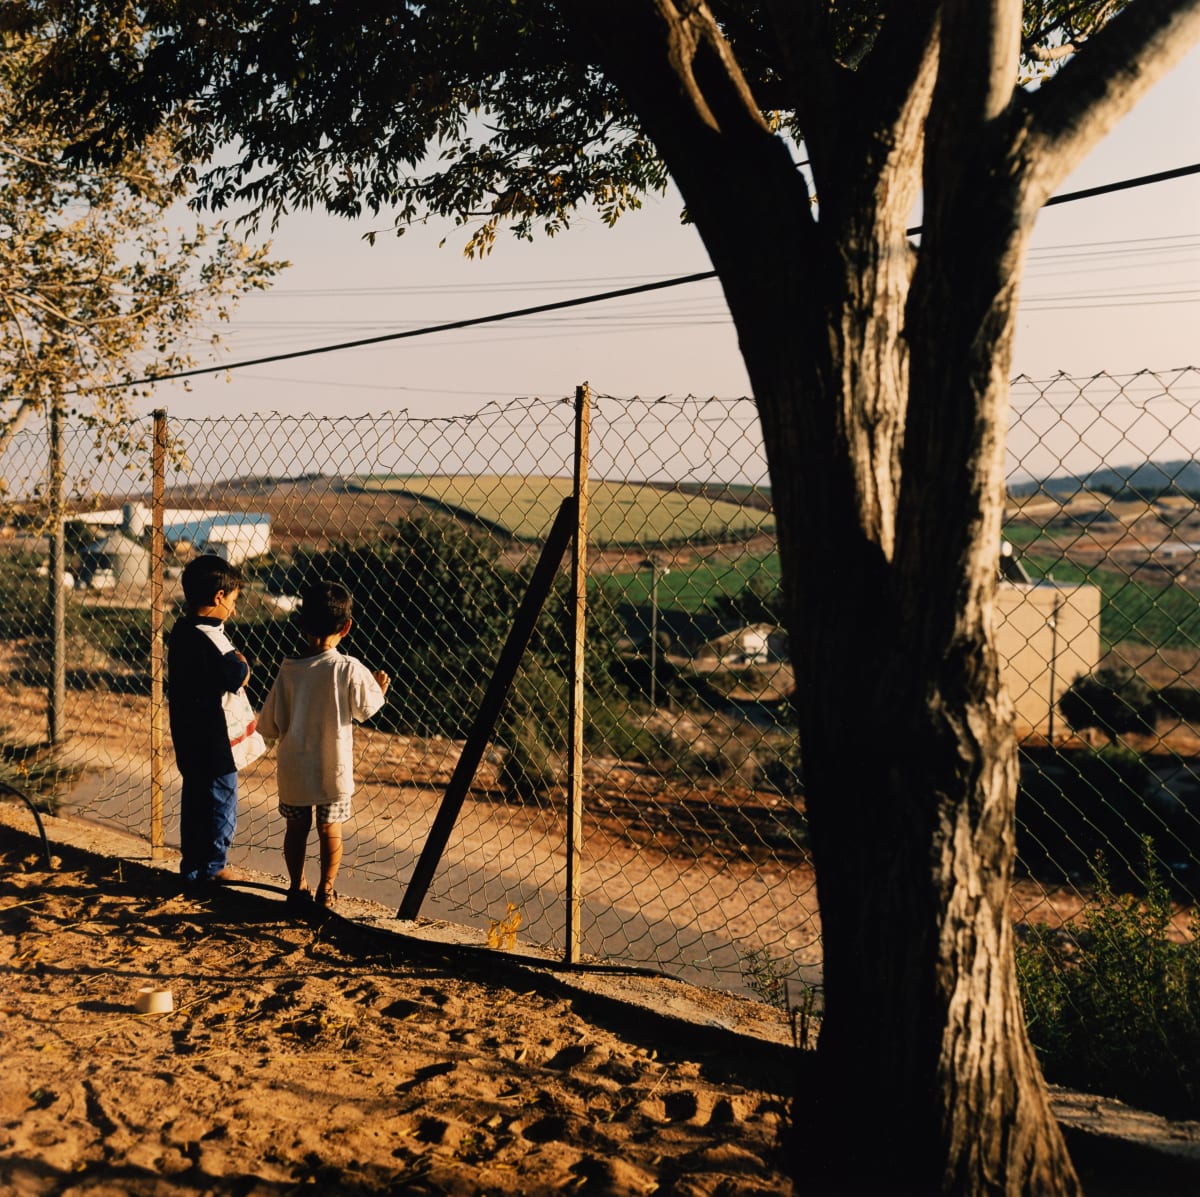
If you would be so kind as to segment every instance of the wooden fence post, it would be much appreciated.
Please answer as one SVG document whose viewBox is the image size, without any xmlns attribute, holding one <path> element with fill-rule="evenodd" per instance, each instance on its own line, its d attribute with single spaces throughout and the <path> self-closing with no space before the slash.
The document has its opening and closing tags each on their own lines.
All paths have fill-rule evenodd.
<svg viewBox="0 0 1200 1197">
<path fill-rule="evenodd" d="M 164 696 L 163 639 L 164 605 L 164 520 L 165 464 L 167 438 L 166 411 L 159 408 L 153 412 L 150 574 L 150 669 L 151 703 L 150 736 L 151 852 L 153 860 L 161 858 L 165 851 L 163 784 L 163 720 Z"/>
<path fill-rule="evenodd" d="M 64 529 L 65 511 L 64 488 L 63 425 L 65 418 L 64 398 L 56 382 L 50 395 L 49 418 L 49 476 L 48 480 L 49 526 L 48 614 L 51 627 L 51 664 L 48 691 L 48 742 L 57 749 L 66 739 L 65 713 L 66 644 L 65 595 L 65 544 Z"/>
<path fill-rule="evenodd" d="M 576 516 L 573 538 L 571 603 L 572 609 L 571 684 L 569 695 L 568 783 L 566 931 L 565 963 L 579 963 L 581 952 L 580 856 L 582 840 L 585 683 L 584 665 L 588 528 L 588 461 L 591 408 L 589 387 L 586 383 L 576 389 L 575 411 L 574 491 Z"/>
</svg>

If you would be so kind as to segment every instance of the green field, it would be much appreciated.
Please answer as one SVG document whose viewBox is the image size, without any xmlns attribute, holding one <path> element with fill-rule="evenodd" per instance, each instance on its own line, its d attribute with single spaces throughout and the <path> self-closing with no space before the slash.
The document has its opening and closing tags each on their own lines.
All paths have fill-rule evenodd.
<svg viewBox="0 0 1200 1197">
<path fill-rule="evenodd" d="M 589 542 L 599 548 L 735 541 L 775 530 L 773 515 L 733 502 L 715 500 L 645 484 L 596 481 L 589 486 Z M 346 480 L 359 489 L 409 495 L 495 528 L 518 540 L 539 540 L 546 535 L 563 500 L 572 493 L 570 478 L 477 476 L 360 476 Z"/>
<path fill-rule="evenodd" d="M 763 573 L 777 586 L 780 574 L 778 552 L 772 552 L 762 556 L 746 553 L 734 561 L 717 564 L 705 562 L 683 566 L 672 566 L 669 573 L 659 574 L 657 590 L 658 608 L 665 613 L 674 610 L 694 614 L 702 611 L 722 596 L 734 596 L 741 592 L 752 577 Z M 640 607 L 650 603 L 651 571 L 647 568 L 633 572 L 605 575 L 595 580 L 613 601 L 629 603 Z"/>
<path fill-rule="evenodd" d="M 1082 582 L 1097 586 L 1101 592 L 1101 638 L 1105 649 L 1127 640 L 1161 648 L 1200 649 L 1200 595 L 1174 582 L 1155 583 L 1132 578 L 1122 571 L 1099 567 L 1086 570 L 1061 558 L 1051 559 L 1027 553 L 1021 561 L 1035 580 L 1052 575 L 1054 582 L 1071 583 Z"/>
</svg>

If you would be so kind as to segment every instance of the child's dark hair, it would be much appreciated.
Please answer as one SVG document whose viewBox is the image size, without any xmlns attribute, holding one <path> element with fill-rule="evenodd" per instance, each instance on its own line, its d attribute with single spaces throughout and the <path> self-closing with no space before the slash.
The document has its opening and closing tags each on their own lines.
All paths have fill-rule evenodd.
<svg viewBox="0 0 1200 1197">
<path fill-rule="evenodd" d="M 352 599 L 349 591 L 339 583 L 328 581 L 320 581 L 305 587 L 298 616 L 299 627 L 306 633 L 316 637 L 325 637 L 340 632 L 351 618 L 352 610 Z"/>
<path fill-rule="evenodd" d="M 210 554 L 197 557 L 187 563 L 180 577 L 185 598 L 190 608 L 211 606 L 217 593 L 221 591 L 229 592 L 240 589 L 243 584 L 243 576 L 238 568 L 219 556 Z"/>
</svg>

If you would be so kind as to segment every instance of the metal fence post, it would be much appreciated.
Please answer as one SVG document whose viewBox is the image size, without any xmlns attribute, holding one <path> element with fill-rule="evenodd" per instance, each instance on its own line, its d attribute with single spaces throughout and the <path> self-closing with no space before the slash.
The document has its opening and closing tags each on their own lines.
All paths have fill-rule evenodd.
<svg viewBox="0 0 1200 1197">
<path fill-rule="evenodd" d="M 574 493 L 576 505 L 576 521 L 573 537 L 571 602 L 573 615 L 569 704 L 567 859 L 565 958 L 567 964 L 578 963 L 580 958 L 580 852 L 582 839 L 584 690 L 585 678 L 584 662 L 587 570 L 588 504 L 588 461 L 590 422 L 590 392 L 586 383 L 576 389 L 575 402 Z"/>
<path fill-rule="evenodd" d="M 160 408 L 153 412 L 150 585 L 150 673 L 151 693 L 150 714 L 151 855 L 155 860 L 164 856 L 163 743 L 164 679 L 163 664 L 164 580 L 164 530 L 165 461 L 167 438 L 167 412 Z"/>
</svg>

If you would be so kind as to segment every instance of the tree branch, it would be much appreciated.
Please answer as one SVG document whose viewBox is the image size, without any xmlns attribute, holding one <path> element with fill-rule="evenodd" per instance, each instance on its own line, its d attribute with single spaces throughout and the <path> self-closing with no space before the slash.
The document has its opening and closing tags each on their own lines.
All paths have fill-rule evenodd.
<svg viewBox="0 0 1200 1197">
<path fill-rule="evenodd" d="M 22 357 L 27 364 L 32 361 L 32 354 L 23 323 L 22 314 L 14 307 L 11 296 L 6 294 L 3 298 L 3 302 L 15 326 L 20 343 Z"/>
<path fill-rule="evenodd" d="M 1070 57 L 1077 53 L 1082 43 L 1073 41 L 1054 46 L 1044 45 L 1034 45 L 1026 46 L 1023 52 L 1030 58 L 1039 63 L 1050 63 L 1060 61 Z"/>
<path fill-rule="evenodd" d="M 1119 9 L 1125 6 L 1128 0 L 1106 0 L 1098 8 L 1085 0 L 1063 13 L 1058 5 L 1051 4 L 1047 13 L 1044 8 L 1039 9 L 1037 16 L 1047 18 L 1042 22 L 1027 28 L 1023 37 L 1022 54 L 1038 63 L 1058 61 L 1075 53 L 1094 32 L 1103 27 Z M 1064 35 L 1059 42 L 1051 45 L 1049 39 L 1056 34 Z"/>
<path fill-rule="evenodd" d="M 66 325 L 85 327 L 92 321 L 80 321 L 71 316 L 55 304 L 34 294 L 26 293 L 17 293 L 12 298 L 28 308 L 36 308 L 61 321 Z"/>
<path fill-rule="evenodd" d="M 0 454 L 4 453 L 12 439 L 26 426 L 30 418 L 40 406 L 38 402 L 29 398 L 19 399 L 17 409 L 10 418 L 0 421 Z"/>
<path fill-rule="evenodd" d="M 51 164 L 45 160 L 34 157 L 24 153 L 13 145 L 8 143 L 0 143 L 0 153 L 18 161 L 43 169 L 49 169 Z"/>
<path fill-rule="evenodd" d="M 1136 0 L 1084 43 L 1074 58 L 1030 97 L 1030 136 L 1036 140 L 1040 161 L 1035 181 L 1038 195 L 1043 203 L 1086 155 L 1162 76 L 1163 77 L 1200 39 L 1200 0 Z"/>
<path fill-rule="evenodd" d="M 763 171 L 785 173 L 803 191 L 805 183 L 793 166 L 784 143 L 772 133 L 709 7 L 701 0 L 589 0 L 578 5 L 575 20 L 592 41 L 604 69 L 617 84 L 640 123 L 671 168 L 691 211 L 705 204 L 728 205 L 735 190 L 744 195 L 749 179 Z"/>
<path fill-rule="evenodd" d="M 821 0 L 765 0 L 778 44 L 778 51 L 787 71 L 789 88 L 802 131 L 806 124 L 805 116 L 820 104 L 831 102 L 837 68 L 827 7 Z"/>
<path fill-rule="evenodd" d="M 948 0 L 943 5 L 942 47 L 938 88 L 944 99 L 940 105 L 939 134 L 951 128 L 973 134 L 1010 108 L 1019 66 L 1022 6 L 1021 0 Z"/>
<path fill-rule="evenodd" d="M 807 144 L 821 156 L 820 141 L 841 140 L 854 117 L 870 112 L 870 128 L 857 130 L 872 139 L 880 129 L 893 130 L 911 108 L 915 94 L 926 91 L 924 81 L 940 5 L 934 0 L 911 0 L 901 12 L 890 16 L 882 4 L 877 13 L 864 13 L 861 26 L 839 37 L 830 20 L 827 5 L 819 0 L 767 0 L 767 6 L 796 95 L 799 120 Z"/>
<path fill-rule="evenodd" d="M 681 82 L 698 115 L 715 130 L 720 130 L 726 122 L 746 120 L 766 130 L 766 123 L 727 41 L 704 0 L 654 0 L 667 31 L 668 58 L 676 78 Z"/>
</svg>

